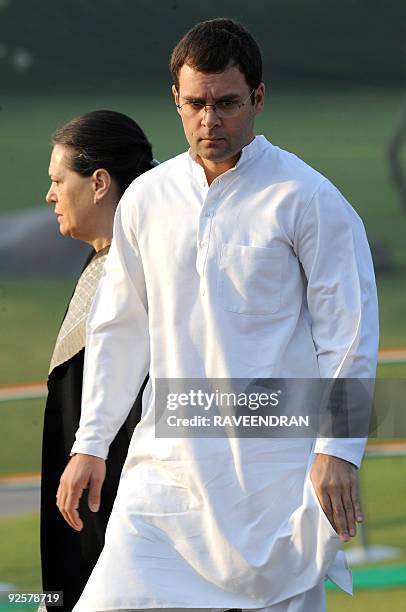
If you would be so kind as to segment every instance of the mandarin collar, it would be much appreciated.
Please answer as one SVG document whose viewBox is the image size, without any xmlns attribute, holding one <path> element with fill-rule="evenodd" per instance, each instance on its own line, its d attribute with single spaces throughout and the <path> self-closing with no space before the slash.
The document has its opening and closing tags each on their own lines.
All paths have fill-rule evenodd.
<svg viewBox="0 0 406 612">
<path fill-rule="evenodd" d="M 255 157 L 260 154 L 263 150 L 269 144 L 266 138 L 262 135 L 256 135 L 253 140 L 242 148 L 240 157 L 234 167 L 231 168 L 223 174 L 234 171 L 244 165 L 246 161 Z M 188 153 L 188 157 L 191 163 L 191 167 L 193 174 L 199 178 L 204 174 L 203 168 L 196 160 L 196 155 L 190 147 L 187 152 Z"/>
</svg>

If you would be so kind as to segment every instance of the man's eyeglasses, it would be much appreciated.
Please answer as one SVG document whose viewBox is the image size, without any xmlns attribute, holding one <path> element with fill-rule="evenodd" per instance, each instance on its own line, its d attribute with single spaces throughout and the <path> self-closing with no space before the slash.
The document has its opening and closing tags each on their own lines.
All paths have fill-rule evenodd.
<svg viewBox="0 0 406 612">
<path fill-rule="evenodd" d="M 251 97 L 255 90 L 254 87 L 245 100 L 241 102 L 234 100 L 220 100 L 214 104 L 208 104 L 201 102 L 191 100 L 187 101 L 180 105 L 176 105 L 179 110 L 185 116 L 197 116 L 203 109 L 205 114 L 208 108 L 212 108 L 218 117 L 219 118 L 228 118 L 237 116 L 241 109 Z"/>
</svg>

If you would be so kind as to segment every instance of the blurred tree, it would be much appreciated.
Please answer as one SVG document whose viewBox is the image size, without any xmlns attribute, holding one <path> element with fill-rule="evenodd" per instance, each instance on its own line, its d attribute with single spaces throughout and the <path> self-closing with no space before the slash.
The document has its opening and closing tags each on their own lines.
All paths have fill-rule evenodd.
<svg viewBox="0 0 406 612">
<path fill-rule="evenodd" d="M 406 142 L 406 99 L 403 105 L 397 127 L 390 141 L 388 148 L 388 158 L 391 174 L 396 188 L 399 194 L 400 204 L 402 209 L 406 214 L 406 177 L 402 161 L 402 150 Z"/>
</svg>

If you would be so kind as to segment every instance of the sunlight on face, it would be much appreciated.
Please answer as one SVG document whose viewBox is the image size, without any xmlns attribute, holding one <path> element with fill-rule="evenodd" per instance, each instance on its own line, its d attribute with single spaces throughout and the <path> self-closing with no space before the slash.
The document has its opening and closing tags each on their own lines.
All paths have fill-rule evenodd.
<svg viewBox="0 0 406 612">
<path fill-rule="evenodd" d="M 231 99 L 243 104 L 235 117 L 219 118 L 214 109 L 209 107 L 206 112 L 202 110 L 193 116 L 187 116 L 180 109 L 179 113 L 181 117 L 186 137 L 193 152 L 202 160 L 203 164 L 224 164 L 233 166 L 242 148 L 254 138 L 254 123 L 255 117 L 263 108 L 264 85 L 260 84 L 256 91 L 255 105 L 249 97 L 250 90 L 243 74 L 236 66 L 232 66 L 220 73 L 206 73 L 200 72 L 184 64 L 179 73 L 179 92 L 174 86 L 173 91 L 176 103 L 181 105 L 186 101 L 192 100 L 213 105 L 217 101 L 225 99 Z"/>
<path fill-rule="evenodd" d="M 49 174 L 51 181 L 51 185 L 46 197 L 47 202 L 54 205 L 54 211 L 57 216 L 60 231 L 62 235 L 86 240 L 92 235 L 95 222 L 94 192 L 92 188 L 92 177 L 83 177 L 76 172 L 70 169 L 68 163 L 71 152 L 67 146 L 56 144 L 52 151 L 49 169 Z"/>
</svg>

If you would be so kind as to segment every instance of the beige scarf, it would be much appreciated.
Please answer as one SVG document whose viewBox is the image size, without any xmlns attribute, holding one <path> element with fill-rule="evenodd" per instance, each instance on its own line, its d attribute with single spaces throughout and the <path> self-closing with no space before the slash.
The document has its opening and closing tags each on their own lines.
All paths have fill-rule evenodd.
<svg viewBox="0 0 406 612">
<path fill-rule="evenodd" d="M 49 373 L 55 368 L 68 360 L 76 354 L 85 346 L 86 334 L 86 322 L 92 302 L 100 280 L 103 274 L 104 264 L 110 247 L 107 246 L 95 254 L 90 262 L 80 276 L 58 335 L 50 364 Z"/>
</svg>

